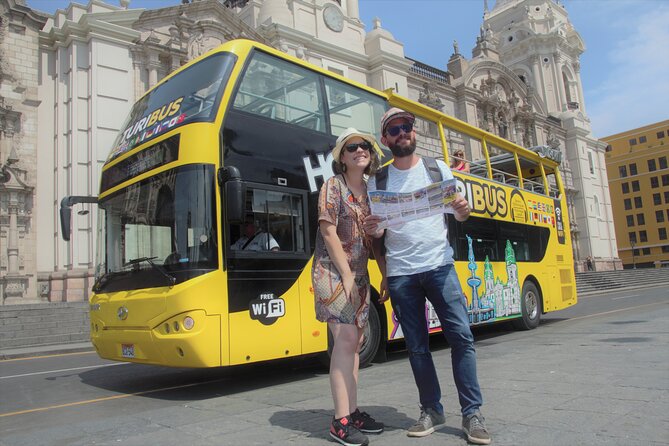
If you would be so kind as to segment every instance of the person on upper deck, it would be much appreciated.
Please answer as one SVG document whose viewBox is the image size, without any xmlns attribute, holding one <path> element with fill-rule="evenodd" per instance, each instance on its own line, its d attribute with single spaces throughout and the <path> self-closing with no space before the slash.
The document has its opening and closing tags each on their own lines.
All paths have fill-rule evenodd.
<svg viewBox="0 0 669 446">
<path fill-rule="evenodd" d="M 451 157 L 451 167 L 450 165 L 451 170 L 454 170 L 468 173 L 470 170 L 470 163 L 466 160 L 465 155 L 463 150 L 457 149 Z"/>
</svg>

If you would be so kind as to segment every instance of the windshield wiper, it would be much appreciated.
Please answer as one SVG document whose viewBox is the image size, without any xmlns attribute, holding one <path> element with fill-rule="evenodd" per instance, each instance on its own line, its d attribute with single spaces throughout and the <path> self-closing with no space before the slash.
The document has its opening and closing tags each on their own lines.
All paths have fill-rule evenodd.
<svg viewBox="0 0 669 446">
<path fill-rule="evenodd" d="M 154 268 L 158 271 L 168 280 L 170 288 L 176 283 L 176 278 L 170 274 L 161 266 L 152 261 L 158 257 L 141 257 L 134 259 L 129 260 L 128 262 L 124 263 L 123 267 L 130 266 L 134 266 L 138 265 L 143 262 L 147 262 Z"/>
<path fill-rule="evenodd" d="M 112 278 L 120 276 L 129 273 L 129 271 L 111 271 L 102 275 L 97 279 L 92 288 L 93 292 L 98 292 L 102 290 L 102 289 Z"/>
</svg>

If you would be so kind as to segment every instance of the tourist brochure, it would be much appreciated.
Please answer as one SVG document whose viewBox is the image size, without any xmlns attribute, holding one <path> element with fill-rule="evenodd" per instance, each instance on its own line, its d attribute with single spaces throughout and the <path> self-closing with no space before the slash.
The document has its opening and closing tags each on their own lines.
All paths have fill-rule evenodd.
<svg viewBox="0 0 669 446">
<path fill-rule="evenodd" d="M 410 192 L 373 191 L 368 193 L 371 210 L 371 214 L 382 217 L 378 227 L 380 229 L 405 223 L 405 222 L 447 212 L 452 212 L 450 204 L 456 197 L 456 179 L 450 179 L 430 184 L 426 187 Z"/>
</svg>

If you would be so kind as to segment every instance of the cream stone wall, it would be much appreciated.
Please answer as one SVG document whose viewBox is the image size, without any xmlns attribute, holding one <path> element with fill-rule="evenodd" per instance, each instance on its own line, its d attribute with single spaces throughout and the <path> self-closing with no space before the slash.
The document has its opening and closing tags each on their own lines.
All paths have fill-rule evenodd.
<svg viewBox="0 0 669 446">
<path fill-rule="evenodd" d="M 86 5 L 70 4 L 67 9 L 58 11 L 44 26 L 39 38 L 41 66 L 39 96 L 44 99 L 39 111 L 39 125 L 43 132 L 39 132 L 40 160 L 40 188 L 39 201 L 52 215 L 37 229 L 40 242 L 40 260 L 38 271 L 42 286 L 50 288 L 49 299 L 53 301 L 82 300 L 92 285 L 86 277 L 91 275 L 95 264 L 97 209 L 94 205 L 83 205 L 72 213 L 71 242 L 64 242 L 60 228 L 58 211 L 61 200 L 67 195 L 97 196 L 101 167 L 131 105 L 135 100 L 135 77 L 129 45 L 140 35 L 137 31 L 130 29 L 119 30 L 115 22 L 137 19 L 142 11 L 125 11 L 95 0 Z M 85 216 L 78 213 L 81 209 L 90 210 Z M 93 13 L 108 15 L 98 15 L 96 19 L 90 19 Z"/>
<path fill-rule="evenodd" d="M 13 0 L 0 0 L 0 300 L 0 304 L 39 302 L 45 295 L 37 287 L 36 261 L 39 256 L 36 235 L 40 215 L 36 206 L 38 191 L 37 186 L 38 140 L 37 108 L 40 102 L 37 85 L 39 63 L 37 43 L 37 34 L 47 17 L 26 7 L 22 2 Z"/>
</svg>

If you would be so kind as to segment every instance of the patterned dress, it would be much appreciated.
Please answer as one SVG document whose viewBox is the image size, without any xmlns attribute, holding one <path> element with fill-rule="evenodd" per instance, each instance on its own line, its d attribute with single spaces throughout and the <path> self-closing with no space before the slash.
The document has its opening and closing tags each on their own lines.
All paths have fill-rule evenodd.
<svg viewBox="0 0 669 446">
<path fill-rule="evenodd" d="M 319 219 L 334 224 L 351 270 L 355 277 L 355 288 L 350 299 L 346 297 L 339 272 L 330 257 L 320 229 L 317 234 L 312 273 L 312 279 L 315 298 L 316 317 L 319 321 L 349 324 L 362 328 L 367 324 L 370 299 L 370 283 L 367 267 L 371 244 L 362 227 L 363 219 L 370 213 L 368 200 L 366 194 L 364 200 L 357 201 L 346 184 L 342 175 L 336 175 L 325 182 L 320 191 L 318 207 L 319 211 Z"/>
</svg>

